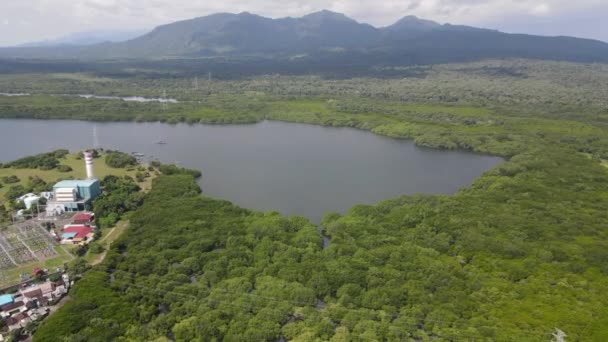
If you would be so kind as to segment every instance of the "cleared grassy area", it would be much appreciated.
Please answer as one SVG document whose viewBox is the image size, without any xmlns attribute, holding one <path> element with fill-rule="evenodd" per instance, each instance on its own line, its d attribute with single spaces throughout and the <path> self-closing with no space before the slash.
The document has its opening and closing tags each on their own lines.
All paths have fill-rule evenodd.
<svg viewBox="0 0 608 342">
<path fill-rule="evenodd" d="M 11 184 L 4 184 L 0 191 L 0 202 L 4 199 L 5 194 L 11 186 L 20 185 L 27 187 L 28 182 L 30 177 L 39 177 L 48 183 L 52 183 L 62 179 L 83 179 L 86 175 L 84 159 L 78 159 L 77 154 L 71 154 L 61 161 L 61 165 L 66 165 L 71 167 L 73 171 L 67 172 L 60 172 L 56 169 L 52 170 L 28 169 L 4 168 L 0 168 L 0 178 L 15 175 L 21 180 L 17 183 Z M 94 168 L 96 178 L 102 179 L 106 176 L 113 175 L 121 177 L 127 175 L 134 178 L 137 172 L 136 168 L 128 169 L 120 169 L 112 168 L 106 165 L 105 160 L 106 156 L 104 154 L 99 158 L 95 159 Z M 152 181 L 148 179 L 139 185 L 143 187 L 149 188 L 149 184 Z"/>
<path fill-rule="evenodd" d="M 106 252 L 115 240 L 119 238 L 129 226 L 129 221 L 125 220 L 118 222 L 115 227 L 111 228 L 102 228 L 102 237 L 98 241 L 104 248 L 104 252 L 97 254 L 92 253 L 89 250 L 85 256 L 85 260 L 89 263 L 94 265 L 102 261 L 105 256 Z"/>
<path fill-rule="evenodd" d="M 600 163 L 601 166 L 608 168 L 608 160 L 601 160 Z M 581 153 L 591 159 L 592 157 L 592 155 L 587 153 Z"/>
</svg>

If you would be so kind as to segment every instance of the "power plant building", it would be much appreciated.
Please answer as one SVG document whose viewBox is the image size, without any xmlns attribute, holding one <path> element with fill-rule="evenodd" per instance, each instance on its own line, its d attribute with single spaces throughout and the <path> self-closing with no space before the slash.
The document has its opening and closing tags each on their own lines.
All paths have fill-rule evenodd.
<svg viewBox="0 0 608 342">
<path fill-rule="evenodd" d="M 53 190 L 53 197 L 47 204 L 47 215 L 52 216 L 58 215 L 64 212 L 77 211 L 84 211 L 91 205 L 93 200 L 97 198 L 101 193 L 100 181 L 94 177 L 93 170 L 93 158 L 91 152 L 84 152 L 87 180 L 67 180 L 61 181 L 54 185 Z"/>
<path fill-rule="evenodd" d="M 55 194 L 53 202 L 62 204 L 65 208 L 65 211 L 80 211 L 85 210 L 85 207 L 91 204 L 91 202 L 101 194 L 100 182 L 96 179 L 92 179 L 88 180 L 70 180 L 62 181 L 54 185 L 53 189 Z"/>
</svg>

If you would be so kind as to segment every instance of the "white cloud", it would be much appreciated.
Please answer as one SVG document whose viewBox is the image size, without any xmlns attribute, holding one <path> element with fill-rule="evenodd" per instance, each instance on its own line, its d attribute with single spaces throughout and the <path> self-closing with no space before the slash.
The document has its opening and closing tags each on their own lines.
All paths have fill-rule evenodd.
<svg viewBox="0 0 608 342">
<path fill-rule="evenodd" d="M 551 10 L 550 6 L 546 3 L 541 3 L 535 6 L 531 9 L 531 13 L 537 15 L 544 15 L 549 14 L 550 10 Z"/>
<path fill-rule="evenodd" d="M 510 31 L 525 31 L 524 28 L 537 30 L 531 33 L 582 35 L 608 40 L 608 24 L 596 13 L 608 13 L 608 0 L 541 0 L 537 1 L 521 0 L 379 0 L 375 1 L 347 0 L 230 0 L 219 1 L 198 0 L 1 0 L 0 20 L 5 26 L 0 32 L 0 46 L 28 41 L 47 39 L 74 32 L 97 30 L 130 30 L 148 28 L 173 21 L 206 15 L 217 12 L 237 12 L 246 11 L 270 17 L 298 16 L 322 9 L 327 9 L 342 12 L 360 21 L 377 26 L 388 25 L 406 15 L 416 15 L 423 18 L 452 23 L 503 29 Z M 572 17 L 584 23 L 584 30 L 578 25 L 564 26 L 564 22 L 572 22 Z M 16 22 L 14 18 L 23 18 L 23 23 Z M 552 19 L 538 24 L 545 18 Z M 596 30 L 591 29 L 591 25 L 596 25 Z"/>
</svg>

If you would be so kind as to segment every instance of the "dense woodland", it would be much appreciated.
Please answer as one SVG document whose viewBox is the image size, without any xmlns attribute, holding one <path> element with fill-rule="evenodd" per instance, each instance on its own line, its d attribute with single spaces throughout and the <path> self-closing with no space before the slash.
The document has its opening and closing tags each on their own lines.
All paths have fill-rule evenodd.
<svg viewBox="0 0 608 342">
<path fill-rule="evenodd" d="M 267 119 L 359 128 L 395 138 L 412 139 L 419 145 L 449 149 L 461 149 L 503 156 L 506 161 L 478 178 L 470 187 L 450 196 L 406 196 L 369 206 L 356 206 L 343 215 L 328 212 L 319 228 L 303 218 L 255 212 L 201 195 L 193 177 L 201 174 L 167 167 L 130 219 L 131 227 L 112 247 L 103 263 L 87 271 L 71 293 L 72 300 L 38 329 L 34 341 L 140 341 L 243 340 L 346 341 L 461 340 L 536 341 L 549 340 L 555 328 L 563 329 L 573 341 L 608 341 L 608 169 L 603 164 L 608 157 L 608 71 L 607 66 L 525 61 L 495 61 L 419 68 L 417 77 L 380 79 L 368 78 L 339 80 L 320 77 L 257 76 L 239 81 L 201 81 L 195 90 L 192 78 L 103 78 L 90 74 L 0 75 L 0 91 L 33 93 L 30 97 L 0 97 L 0 116 L 100 120 L 160 120 L 175 123 L 217 123 L 256 122 Z M 55 94 L 136 95 L 158 97 L 163 91 L 182 102 L 164 108 L 159 104 L 49 96 Z M 328 248 L 323 248 L 323 235 L 332 238 Z"/>
</svg>

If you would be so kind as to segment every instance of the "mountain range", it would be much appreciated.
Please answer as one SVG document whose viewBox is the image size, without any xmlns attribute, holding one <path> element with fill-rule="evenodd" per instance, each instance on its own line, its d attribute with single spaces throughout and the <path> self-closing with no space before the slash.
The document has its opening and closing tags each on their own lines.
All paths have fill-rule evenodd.
<svg viewBox="0 0 608 342">
<path fill-rule="evenodd" d="M 106 42 L 123 42 L 140 36 L 147 32 L 142 30 L 136 31 L 92 31 L 72 33 L 55 39 L 30 42 L 18 45 L 18 47 L 46 47 L 85 46 L 98 44 Z"/>
<path fill-rule="evenodd" d="M 271 19 L 245 12 L 240 14 L 220 13 L 160 26 L 141 36 L 124 42 L 108 42 L 87 46 L 33 47 L 0 48 L 0 57 L 9 58 L 80 59 L 88 60 L 111 59 L 153 59 L 219 57 L 237 58 L 246 57 L 325 60 L 332 59 L 366 60 L 370 63 L 403 64 L 420 64 L 464 61 L 488 58 L 531 58 L 585 62 L 608 62 L 608 44 L 600 41 L 569 37 L 549 37 L 520 34 L 509 34 L 493 30 L 439 23 L 408 16 L 389 26 L 378 28 L 364 23 L 360 23 L 342 14 L 328 11 L 321 11 L 298 18 Z"/>
</svg>

